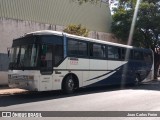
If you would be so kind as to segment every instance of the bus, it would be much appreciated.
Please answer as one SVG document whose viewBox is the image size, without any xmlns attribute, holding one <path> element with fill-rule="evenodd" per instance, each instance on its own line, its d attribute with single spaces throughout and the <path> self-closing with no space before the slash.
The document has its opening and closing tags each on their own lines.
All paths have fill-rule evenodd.
<svg viewBox="0 0 160 120">
<path fill-rule="evenodd" d="M 131 46 L 115 43 L 84 37 L 78 36 L 56 31 L 45 30 L 28 33 L 21 37 L 13 40 L 13 43 L 10 52 L 10 57 L 9 70 L 8 77 L 9 87 L 15 87 L 32 91 L 41 91 L 62 90 L 67 93 L 71 93 L 75 90 L 82 87 L 102 86 L 107 85 L 117 85 L 134 84 L 138 84 L 143 81 L 153 79 L 154 70 L 153 59 L 153 53 L 151 49 L 138 48 Z"/>
</svg>

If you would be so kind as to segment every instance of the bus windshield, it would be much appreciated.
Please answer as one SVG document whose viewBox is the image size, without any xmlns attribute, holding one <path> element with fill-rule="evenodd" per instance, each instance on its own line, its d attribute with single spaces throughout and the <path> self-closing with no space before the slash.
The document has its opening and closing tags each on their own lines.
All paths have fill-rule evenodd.
<svg viewBox="0 0 160 120">
<path fill-rule="evenodd" d="M 11 68 L 15 69 L 13 68 L 29 67 L 38 67 L 38 64 L 39 60 L 38 62 L 39 58 L 38 60 L 39 52 L 39 48 L 40 46 L 38 45 L 33 44 L 29 45 L 25 45 L 13 47 L 11 50 L 11 55 L 10 68 Z"/>
<path fill-rule="evenodd" d="M 23 70 L 30 69 L 34 69 L 38 70 L 42 68 L 52 69 L 54 67 L 58 66 L 61 61 L 62 61 L 63 57 L 63 43 L 61 37 L 53 36 L 38 36 L 35 40 L 34 37 L 25 37 L 17 40 L 13 42 L 13 45 L 11 51 L 11 55 L 10 60 L 9 69 L 16 69 Z"/>
</svg>

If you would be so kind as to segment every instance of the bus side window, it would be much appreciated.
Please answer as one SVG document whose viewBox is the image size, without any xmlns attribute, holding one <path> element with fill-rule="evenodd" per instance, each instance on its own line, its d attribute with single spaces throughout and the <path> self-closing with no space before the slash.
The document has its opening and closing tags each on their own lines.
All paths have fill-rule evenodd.
<svg viewBox="0 0 160 120">
<path fill-rule="evenodd" d="M 68 41 L 68 54 L 72 56 L 77 56 L 78 54 L 78 41 L 70 39 Z"/>
<path fill-rule="evenodd" d="M 88 55 L 88 51 L 87 53 L 88 50 L 88 46 L 87 42 L 80 41 L 71 39 L 69 39 L 68 42 L 68 54 L 72 56 L 79 57 L 85 57 Z"/>
<path fill-rule="evenodd" d="M 110 46 L 108 46 L 108 59 L 114 59 L 114 47 Z"/>
<path fill-rule="evenodd" d="M 129 59 L 133 60 L 134 58 L 133 54 L 133 50 L 129 50 Z"/>
<path fill-rule="evenodd" d="M 102 54 L 103 58 L 106 58 L 106 46 L 105 45 L 101 45 Z"/>
<path fill-rule="evenodd" d="M 82 57 L 86 57 L 88 54 L 87 50 L 88 52 L 88 46 L 87 42 L 82 42 L 80 41 L 78 45 L 78 49 L 79 47 L 78 52 L 78 56 Z"/>
<path fill-rule="evenodd" d="M 89 51 L 90 57 L 93 57 L 93 43 L 90 43 L 89 46 Z"/>
<path fill-rule="evenodd" d="M 54 48 L 54 53 L 53 51 L 54 55 L 52 56 L 56 57 L 52 60 L 54 61 L 54 66 L 57 66 L 59 63 L 63 58 L 63 45 L 55 45 Z"/>
<path fill-rule="evenodd" d="M 94 42 L 93 47 L 93 56 L 94 58 L 98 58 L 101 59 L 106 57 L 105 54 L 105 46 L 100 44 L 95 44 Z"/>
<path fill-rule="evenodd" d="M 121 48 L 117 48 L 116 46 L 115 51 L 116 49 L 115 56 L 116 61 L 117 60 L 121 60 Z"/>
<path fill-rule="evenodd" d="M 126 53 L 126 49 L 124 48 L 122 48 L 121 59 L 124 60 L 125 60 Z"/>
<path fill-rule="evenodd" d="M 121 60 L 121 48 L 112 46 L 108 46 L 108 59 L 119 60 Z"/>
</svg>

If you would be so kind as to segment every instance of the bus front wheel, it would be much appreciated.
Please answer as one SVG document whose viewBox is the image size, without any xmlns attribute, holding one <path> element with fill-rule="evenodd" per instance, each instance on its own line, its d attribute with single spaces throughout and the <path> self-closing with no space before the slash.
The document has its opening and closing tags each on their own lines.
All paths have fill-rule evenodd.
<svg viewBox="0 0 160 120">
<path fill-rule="evenodd" d="M 75 84 L 74 79 L 72 75 L 67 76 L 64 80 L 64 81 L 62 85 L 63 92 L 69 94 L 73 93 L 75 88 Z"/>
</svg>

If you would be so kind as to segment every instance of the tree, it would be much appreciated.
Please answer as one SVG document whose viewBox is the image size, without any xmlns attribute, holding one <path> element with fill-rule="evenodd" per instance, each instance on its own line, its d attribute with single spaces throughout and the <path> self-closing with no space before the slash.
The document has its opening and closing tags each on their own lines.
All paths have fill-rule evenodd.
<svg viewBox="0 0 160 120">
<path fill-rule="evenodd" d="M 159 56 L 160 41 L 160 0 L 143 0 L 143 2 L 141 2 L 139 7 L 137 16 L 135 20 L 136 22 L 134 29 L 132 41 L 133 41 L 132 44 L 134 46 L 143 47 L 152 49 L 154 52 L 155 62 L 154 60 L 155 74 L 155 78 L 157 78 L 157 74 L 158 68 L 160 64 L 160 54 Z M 135 5 L 136 1 L 134 0 L 120 0 L 120 4 L 118 8 L 114 10 L 115 14 L 113 16 L 112 31 L 117 37 L 127 42 L 129 37 L 129 33 L 131 28 L 132 20 L 134 14 L 136 3 Z M 126 4 L 132 4 L 132 6 L 127 7 Z"/>
<path fill-rule="evenodd" d="M 89 32 L 90 31 L 86 28 L 84 26 L 83 28 L 81 24 L 77 25 L 71 24 L 72 25 L 68 25 L 67 28 L 66 27 L 63 31 L 67 33 L 76 35 L 81 36 L 87 37 Z"/>
</svg>

